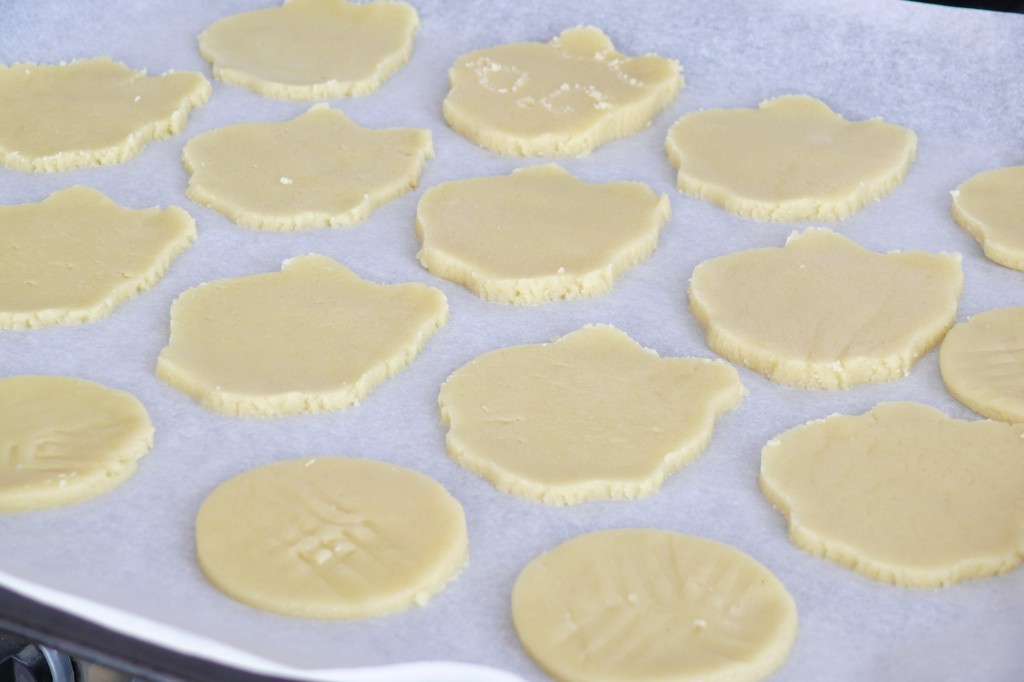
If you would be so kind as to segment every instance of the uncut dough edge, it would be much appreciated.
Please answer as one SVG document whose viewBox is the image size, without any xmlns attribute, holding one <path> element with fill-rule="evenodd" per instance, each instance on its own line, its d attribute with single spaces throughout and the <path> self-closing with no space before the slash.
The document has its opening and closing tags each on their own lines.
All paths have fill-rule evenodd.
<svg viewBox="0 0 1024 682">
<path fill-rule="evenodd" d="M 977 557 L 961 561 L 952 566 L 935 568 L 899 567 L 865 556 L 842 542 L 829 539 L 803 525 L 788 497 L 766 480 L 764 473 L 764 453 L 789 432 L 819 423 L 834 417 L 862 418 L 879 406 L 888 403 L 880 403 L 861 415 L 835 414 L 792 427 L 770 440 L 761 450 L 761 465 L 758 478 L 760 490 L 765 498 L 783 517 L 787 524 L 787 535 L 793 544 L 814 557 L 825 559 L 873 580 L 896 586 L 917 589 L 933 589 L 952 586 L 956 583 L 993 577 L 1007 573 L 1019 567 L 1024 559 L 1024 547 L 1018 547 L 1016 559 Z M 926 405 L 937 412 L 941 411 Z"/>
<path fill-rule="evenodd" d="M 913 130 L 875 119 L 887 125 L 901 128 L 911 133 L 910 143 L 904 150 L 904 154 L 887 173 L 871 181 L 862 181 L 852 194 L 840 201 L 831 202 L 814 198 L 793 199 L 781 202 L 772 202 L 739 196 L 730 189 L 717 183 L 690 177 L 681 168 L 684 156 L 673 140 L 672 131 L 688 114 L 672 125 L 666 137 L 665 148 L 671 164 L 677 169 L 676 184 L 679 189 L 692 196 L 712 203 L 733 214 L 760 221 L 783 222 L 806 221 L 839 221 L 848 218 L 866 206 L 882 199 L 902 184 L 916 155 L 917 147 L 917 136 Z M 856 125 L 867 121 L 850 121 L 833 111 L 834 114 L 850 125 Z M 761 103 L 757 111 L 765 104 L 776 97 Z M 702 110 L 694 113 L 702 113 L 716 110 Z"/>
<path fill-rule="evenodd" d="M 142 293 L 147 291 L 163 278 L 173 261 L 197 240 L 197 232 L 194 220 L 188 212 L 178 206 L 169 206 L 160 213 L 184 218 L 182 224 L 186 227 L 180 238 L 167 243 L 149 269 L 134 279 L 126 280 L 118 287 L 112 290 L 105 299 L 88 308 L 72 309 L 49 309 L 28 313 L 12 313 L 0 310 L 0 329 L 22 330 L 39 328 L 44 326 L 87 323 L 97 321 L 107 317 L 122 304 Z"/>
<path fill-rule="evenodd" d="M 415 37 L 420 27 L 419 16 L 413 7 L 404 2 L 389 2 L 385 4 L 408 8 L 412 12 L 405 15 L 412 20 L 405 28 L 405 48 L 390 55 L 379 63 L 372 76 L 356 81 L 339 81 L 333 78 L 327 81 L 305 85 L 290 84 L 269 80 L 232 67 L 218 66 L 216 57 L 203 41 L 203 36 L 212 25 L 199 34 L 197 41 L 200 54 L 210 64 L 213 77 L 223 82 L 243 87 L 265 97 L 295 101 L 305 101 L 365 96 L 374 93 L 392 76 L 408 62 L 412 55 Z"/>
<path fill-rule="evenodd" d="M 121 164 L 137 156 L 149 143 L 181 133 L 192 110 L 202 106 L 208 101 L 212 91 L 209 81 L 198 72 L 172 71 L 157 77 L 188 74 L 198 77 L 195 89 L 186 97 L 182 99 L 178 107 L 168 115 L 129 133 L 121 143 L 96 150 L 63 152 L 43 157 L 26 157 L 18 151 L 0 150 L 1 165 L 16 170 L 53 173 L 83 168 Z"/>
</svg>

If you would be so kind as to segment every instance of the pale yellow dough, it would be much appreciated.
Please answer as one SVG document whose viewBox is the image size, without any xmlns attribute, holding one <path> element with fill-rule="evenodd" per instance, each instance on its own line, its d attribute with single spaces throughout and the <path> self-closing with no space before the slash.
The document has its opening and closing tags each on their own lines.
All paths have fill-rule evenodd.
<svg viewBox="0 0 1024 682">
<path fill-rule="evenodd" d="M 291 121 L 275 123 L 242 123 L 194 136 L 184 147 L 183 162 L 191 175 L 186 194 L 189 198 L 222 213 L 243 226 L 273 230 L 292 230 L 315 226 L 347 226 L 366 219 L 371 210 L 415 187 L 424 165 L 434 154 L 430 130 L 403 128 L 376 130 L 359 127 L 341 112 L 320 104 Z"/>
<path fill-rule="evenodd" d="M 450 456 L 466 468 L 481 475 L 502 491 L 551 504 L 572 504 L 595 499 L 637 498 L 656 491 L 668 475 L 696 458 L 708 444 L 716 418 L 739 404 L 746 393 L 734 368 L 723 362 L 689 358 L 660 358 L 612 326 L 584 327 L 551 343 L 509 347 L 485 353 L 455 371 L 440 389 L 439 404 L 443 423 L 449 428 L 445 444 Z"/>
<path fill-rule="evenodd" d="M 216 281 L 188 290 L 171 307 L 170 340 L 158 357 L 156 372 L 161 379 L 192 396 L 208 409 L 241 416 L 265 416 L 337 410 L 359 402 L 370 390 L 408 365 L 429 339 L 448 319 L 448 305 L 442 292 L 419 283 L 380 285 L 362 279 L 340 264 L 324 256 L 308 255 L 286 261 L 281 271 Z"/>
<path fill-rule="evenodd" d="M 423 605 L 457 575 L 467 561 L 466 521 L 461 505 L 441 485 L 421 473 L 391 464 L 348 457 L 320 457 L 269 464 L 243 473 L 218 486 L 201 505 L 195 524 L 197 559 L 210 581 L 226 594 L 253 607 L 297 617 L 331 619 L 356 619 L 373 617 Z"/>
<path fill-rule="evenodd" d="M 149 451 L 153 442 L 154 430 L 144 407 L 132 394 L 81 379 L 57 376 L 13 376 L 0 379 L 0 513 L 27 511 L 76 503 L 108 492 L 128 479 L 136 470 L 136 461 Z"/>
<path fill-rule="evenodd" d="M 731 212 L 756 219 L 780 221 L 843 219 L 900 185 L 916 153 L 916 135 L 910 130 L 876 119 L 850 123 L 820 101 L 804 95 L 786 95 L 763 101 L 757 110 L 743 108 L 700 111 L 683 116 L 669 131 L 665 146 L 670 159 L 678 171 L 677 184 L 685 192 L 710 201 Z"/>
<path fill-rule="evenodd" d="M 125 300 L 151 287 L 164 273 L 172 260 L 196 238 L 195 224 L 190 215 L 180 208 L 134 210 L 121 207 L 97 190 L 76 186 L 54 193 L 41 202 L 0 207 L 0 328 L 21 329 L 53 324 L 88 322 L 104 317 Z"/>
<path fill-rule="evenodd" d="M 1011 307 L 992 310 L 976 315 L 966 322 L 954 326 L 947 334 L 940 349 L 940 367 L 943 379 L 950 392 L 960 401 L 978 413 L 987 417 L 1009 422 L 1024 423 L 1024 307 Z"/>
<path fill-rule="evenodd" d="M 1019 270 L 1024 270 L 1024 166 L 1013 166 L 986 171 L 974 176 L 962 184 L 953 192 L 952 214 L 957 223 L 981 243 L 985 255 L 991 260 L 1002 265 Z"/>
<path fill-rule="evenodd" d="M 780 383 L 807 388 L 834 389 L 904 377 L 919 357 L 937 344 L 955 321 L 958 300 L 964 286 L 959 254 L 912 252 L 874 253 L 844 237 L 820 228 L 790 235 L 784 248 L 762 248 L 729 254 L 703 262 L 694 269 L 689 288 L 690 308 L 706 331 L 708 345 L 717 353 Z"/>
<path fill-rule="evenodd" d="M 934 587 L 1005 572 L 1020 564 L 1024 549 L 1024 426 L 988 421 L 969 422 L 950 418 L 932 406 L 905 403 L 882 403 L 861 416 L 836 415 L 789 430 L 766 445 L 762 452 L 761 487 L 767 499 L 788 518 L 791 541 L 809 552 L 837 562 L 874 579 L 912 587 Z"/>
<path fill-rule="evenodd" d="M 212 64 L 213 74 L 218 79 L 245 87 L 265 96 L 297 100 L 326 99 L 352 95 L 365 95 L 378 89 L 384 80 L 408 61 L 419 24 L 417 11 L 407 3 L 378 1 L 360 4 L 339 0 L 288 0 L 281 7 L 241 13 L 218 20 L 198 36 L 199 51 Z"/>
<path fill-rule="evenodd" d="M 529 655 L 554 678 L 563 682 L 752 682 L 766 677 L 787 659 L 798 630 L 797 605 L 783 584 L 765 567 L 738 549 L 715 541 L 670 531 L 649 529 L 624 529 L 594 532 L 571 539 L 530 562 L 520 574 L 513 589 L 511 604 L 514 624 L 520 640 Z"/>
<path fill-rule="evenodd" d="M 431 273 L 464 285 L 484 299 L 517 304 L 535 304 L 560 299 L 573 299 L 606 293 L 625 271 L 647 258 L 657 245 L 659 234 L 671 212 L 667 197 L 638 182 L 586 183 L 555 164 L 515 170 L 510 176 L 477 178 L 444 183 L 425 192 L 418 206 L 416 228 L 422 247 L 416 257 Z"/>
<path fill-rule="evenodd" d="M 443 104 L 444 117 L 450 126 L 473 142 L 501 154 L 528 156 L 581 156 L 608 141 L 626 137 L 645 129 L 656 115 L 675 99 L 684 82 L 677 61 L 653 55 L 629 57 L 616 51 L 610 39 L 597 27 L 570 28 L 548 43 L 514 43 L 489 48 L 462 55 L 449 71 L 450 91 Z"/>
<path fill-rule="evenodd" d="M 0 65 L 0 164 L 17 170 L 54 172 L 83 167 L 121 163 L 135 156 L 148 142 L 180 133 L 191 109 L 205 103 L 211 91 L 208 81 L 199 73 L 183 71 L 151 77 L 104 56 L 57 65 L 15 64 L 11 66 Z"/>
</svg>

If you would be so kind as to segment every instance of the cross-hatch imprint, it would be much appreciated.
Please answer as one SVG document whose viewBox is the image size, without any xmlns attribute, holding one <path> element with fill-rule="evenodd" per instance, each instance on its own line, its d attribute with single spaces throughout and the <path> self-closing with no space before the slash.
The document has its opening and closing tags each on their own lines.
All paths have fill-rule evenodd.
<svg viewBox="0 0 1024 682">
<path fill-rule="evenodd" d="M 22 470 L 43 472 L 66 471 L 83 471 L 99 467 L 108 470 L 119 462 L 98 460 L 94 452 L 83 456 L 68 453 L 77 443 L 86 442 L 95 444 L 114 441 L 115 436 L 126 431 L 130 425 L 127 420 L 113 419 L 108 416 L 95 415 L 72 422 L 66 422 L 57 427 L 44 427 L 11 439 L 9 435 L 0 435 L 0 462 Z"/>
<path fill-rule="evenodd" d="M 681 556 L 678 551 L 660 551 L 656 566 L 645 556 L 627 562 L 603 562 L 598 565 L 599 596 L 592 602 L 600 606 L 568 614 L 573 626 L 556 644 L 581 652 L 584 659 L 597 656 L 603 666 L 617 667 L 630 661 L 663 659 L 679 648 L 683 640 L 700 638 L 699 648 L 709 655 L 728 661 L 748 661 L 757 645 L 751 632 L 738 617 L 743 605 L 756 597 L 750 593 L 756 586 L 749 575 L 737 568 L 710 562 L 695 562 Z M 663 637 L 666 632 L 674 633 L 670 638 Z"/>
</svg>

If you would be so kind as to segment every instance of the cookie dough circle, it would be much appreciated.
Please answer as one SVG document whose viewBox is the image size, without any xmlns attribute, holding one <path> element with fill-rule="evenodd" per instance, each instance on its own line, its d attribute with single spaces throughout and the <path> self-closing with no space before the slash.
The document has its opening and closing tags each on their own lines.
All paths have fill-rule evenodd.
<svg viewBox="0 0 1024 682">
<path fill-rule="evenodd" d="M 423 474 L 396 465 L 349 457 L 321 457 L 279 462 L 246 471 L 215 488 L 199 509 L 195 527 L 197 558 L 205 574 L 215 586 L 233 598 L 256 608 L 297 617 L 331 619 L 359 619 L 387 614 L 425 603 L 457 575 L 467 560 L 466 522 L 461 505 L 439 484 Z"/>
<path fill-rule="evenodd" d="M 0 328 L 21 329 L 54 324 L 89 322 L 104 317 L 124 301 L 153 285 L 164 273 L 172 260 L 196 238 L 195 224 L 190 215 L 180 208 L 134 210 L 119 206 L 98 190 L 75 186 L 54 193 L 41 202 L 0 207 Z"/>
<path fill-rule="evenodd" d="M 512 593 L 512 617 L 521 642 L 531 657 L 555 679 L 565 682 L 743 682 L 763 679 L 781 665 L 788 656 L 798 631 L 796 604 L 782 583 L 770 571 L 743 552 L 719 542 L 669 531 L 648 529 L 625 529 L 595 532 L 576 537 L 533 560 L 519 575 Z"/>
<path fill-rule="evenodd" d="M 269 416 L 337 410 L 358 403 L 370 390 L 408 365 L 448 317 L 447 300 L 440 291 L 419 283 L 380 285 L 362 279 L 340 264 L 325 256 L 309 255 L 287 260 L 280 271 L 216 281 L 186 291 L 171 305 L 170 340 L 158 357 L 156 376 L 196 398 L 205 408 L 239 416 Z"/>
<path fill-rule="evenodd" d="M 765 496 L 788 519 L 790 537 L 797 546 L 878 580 L 913 587 L 936 587 L 1006 572 L 1020 564 L 1024 550 L 1024 426 L 990 421 L 970 422 L 951 418 L 932 407 L 916 403 L 882 403 L 861 416 L 836 415 L 792 429 L 768 443 L 762 452 L 760 485 Z"/>
<path fill-rule="evenodd" d="M 464 285 L 484 299 L 527 305 L 562 299 L 572 299 L 605 294 L 625 271 L 647 258 L 657 245 L 660 232 L 671 212 L 667 197 L 638 182 L 589 183 L 578 179 L 555 164 L 515 170 L 510 176 L 476 178 L 443 183 L 426 191 L 418 204 L 416 228 L 422 247 L 416 257 L 431 273 Z"/>
<path fill-rule="evenodd" d="M 940 367 L 943 379 L 949 391 L 960 401 L 983 416 L 1009 422 L 1024 422 L 1024 307 L 1012 307 L 992 310 L 975 315 L 966 322 L 955 325 L 946 335 L 940 349 Z"/>
<path fill-rule="evenodd" d="M 449 71 L 451 89 L 442 106 L 445 119 L 452 128 L 475 143 L 500 154 L 524 156 L 582 156 L 604 143 L 640 132 L 675 99 L 684 82 L 678 62 L 654 55 L 629 57 L 616 51 L 610 39 L 597 27 L 578 27 L 565 30 L 549 43 L 513 43 L 475 51 L 460 57 Z"/>
<path fill-rule="evenodd" d="M 986 171 L 975 175 L 957 188 L 952 194 L 952 215 L 958 224 L 980 242 L 987 258 L 1002 265 L 1019 270 L 1024 270 L 1024 166 L 1013 166 Z"/>
<path fill-rule="evenodd" d="M 200 53 L 211 63 L 215 78 L 245 87 L 265 96 L 297 100 L 323 99 L 370 94 L 409 59 L 419 22 L 416 10 L 406 3 L 378 1 L 360 4 L 339 0 L 288 0 L 281 7 L 245 12 L 220 19 L 202 32 L 198 39 Z"/>
<path fill-rule="evenodd" d="M 783 248 L 761 248 L 724 255 L 701 263 L 694 271 L 689 286 L 690 309 L 705 329 L 708 344 L 716 353 L 778 382 L 805 388 L 833 389 L 892 380 L 906 375 L 919 357 L 937 344 L 954 322 L 963 280 L 959 254 L 908 252 L 874 253 L 829 230 L 814 229 L 792 234 Z"/>
<path fill-rule="evenodd" d="M 67 505 L 101 495 L 120 485 L 134 473 L 137 461 L 152 448 L 154 431 L 146 410 L 133 395 L 92 382 L 71 377 L 26 375 L 0 378 L 0 454 L 0 512 L 18 512 Z"/>
<path fill-rule="evenodd" d="M 764 221 L 841 220 L 896 188 L 902 181 L 916 152 L 916 135 L 910 130 L 876 119 L 858 122 L 848 122 L 819 100 L 803 95 L 786 95 L 763 101 L 757 110 L 740 108 L 701 111 L 683 116 L 671 128 L 665 143 L 668 156 L 678 171 L 677 184 L 685 192 L 714 203 L 735 214 Z"/>
<path fill-rule="evenodd" d="M 690 358 L 660 358 L 612 326 L 585 327 L 550 343 L 509 347 L 483 354 L 455 371 L 440 389 L 439 402 L 442 420 L 449 429 L 445 442 L 450 456 L 468 469 L 483 476 L 502 491 L 550 504 L 573 504 L 589 500 L 633 498 L 656 492 L 667 476 L 693 460 L 705 449 L 717 418 L 740 403 L 745 393 L 736 370 L 724 362 Z"/>
<path fill-rule="evenodd" d="M 301 116 L 286 122 L 235 124 L 197 135 L 184 146 L 183 161 L 190 177 L 186 194 L 190 199 L 218 211 L 242 226 L 271 230 L 292 230 L 320 226 L 348 226 L 366 219 L 373 209 L 415 187 L 426 161 L 434 155 L 430 130 L 403 128 L 377 130 L 360 127 L 339 111 L 320 103 Z"/>
<path fill-rule="evenodd" d="M 58 65 L 16 64 L 10 66 L 0 65 L 0 164 L 17 170 L 55 172 L 90 166 L 121 163 L 135 156 L 149 142 L 181 132 L 192 109 L 205 103 L 212 91 L 208 82 L 199 72 L 178 71 L 151 78 L 105 56 Z"/>
</svg>

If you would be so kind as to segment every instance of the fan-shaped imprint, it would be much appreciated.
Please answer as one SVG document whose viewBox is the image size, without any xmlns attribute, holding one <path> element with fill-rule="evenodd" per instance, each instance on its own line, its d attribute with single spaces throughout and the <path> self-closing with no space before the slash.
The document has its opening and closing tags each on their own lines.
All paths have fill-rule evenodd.
<svg viewBox="0 0 1024 682">
<path fill-rule="evenodd" d="M 54 172 L 89 166 L 121 163 L 135 156 L 148 142 L 180 133 L 191 109 L 205 103 L 211 91 L 208 81 L 199 73 L 183 71 L 152 77 L 102 56 L 59 65 L 15 64 L 10 66 L 0 65 L 0 163 L 16 170 Z"/>
<path fill-rule="evenodd" d="M 408 365 L 449 316 L 446 299 L 440 291 L 419 283 L 381 285 L 365 281 L 337 262 L 324 256 L 306 255 L 285 262 L 280 273 L 268 273 L 210 282 L 184 292 L 171 307 L 170 340 L 158 357 L 156 376 L 196 398 L 207 409 L 243 416 L 270 416 L 341 409 L 358 402 L 373 388 Z"/>
<path fill-rule="evenodd" d="M 291 230 L 317 226 L 347 226 L 364 220 L 374 208 L 416 187 L 424 164 L 434 155 L 430 131 L 407 128 L 375 130 L 360 127 L 339 111 L 320 103 L 293 120 L 277 123 L 242 123 L 214 130 L 193 137 L 184 148 L 183 161 L 190 175 L 187 197 L 222 213 L 243 226 L 273 230 Z"/>
<path fill-rule="evenodd" d="M 612 326 L 585 327 L 550 343 L 509 347 L 483 354 L 455 371 L 440 389 L 439 402 L 442 420 L 449 429 L 445 442 L 450 456 L 468 469 L 482 475 L 502 491 L 552 504 L 572 504 L 595 499 L 642 497 L 657 490 L 667 476 L 696 458 L 709 442 L 716 418 L 739 404 L 745 393 L 735 370 L 724 362 L 690 358 L 660 358 Z"/>
<path fill-rule="evenodd" d="M 588 183 L 578 179 L 560 167 L 553 164 L 516 170 L 509 176 L 476 178 L 444 183 L 426 190 L 418 206 L 416 228 L 422 247 L 416 257 L 432 273 L 464 285 L 482 298 L 514 304 L 534 304 L 559 299 L 571 299 L 607 293 L 622 273 L 648 257 L 657 245 L 659 234 L 671 211 L 667 197 L 655 194 L 648 186 L 638 182 Z"/>
<path fill-rule="evenodd" d="M 468 559 L 466 525 L 462 507 L 440 484 L 415 471 L 387 463 L 347 457 L 320 457 L 278 462 L 244 472 L 217 487 L 202 504 L 195 523 L 197 559 L 209 580 L 229 596 L 256 608 L 305 618 L 354 619 L 381 615 L 424 604 L 457 575 Z"/>
<path fill-rule="evenodd" d="M 731 212 L 761 220 L 840 220 L 896 188 L 902 181 L 916 152 L 916 136 L 912 131 L 877 119 L 850 123 L 817 99 L 801 95 L 786 95 L 763 101 L 757 110 L 738 108 L 700 111 L 683 116 L 671 127 L 666 140 L 667 155 L 678 171 L 677 182 L 680 190 L 715 203 Z"/>
<path fill-rule="evenodd" d="M 762 451 L 761 488 L 768 500 L 788 518 L 791 541 L 802 548 L 878 580 L 915 587 L 934 587 L 1001 573 L 1020 565 L 1024 550 L 1024 426 L 988 421 L 969 422 L 950 418 L 933 407 L 915 403 L 882 403 L 861 416 L 836 415 L 791 429 L 768 443 Z"/>
<path fill-rule="evenodd" d="M 213 74 L 218 79 L 245 87 L 262 95 L 295 100 L 323 99 L 372 93 L 408 60 L 419 24 L 417 10 L 403 2 L 376 1 L 360 4 L 339 0 L 288 0 L 280 7 L 245 12 L 220 19 L 198 36 L 199 51 L 212 65 Z"/>
<path fill-rule="evenodd" d="M 1024 166 L 1013 166 L 986 171 L 978 174 L 966 181 L 953 191 L 952 214 L 958 224 L 980 242 L 986 257 L 999 264 L 1019 270 L 1024 270 Z"/>
<path fill-rule="evenodd" d="M 797 634 L 796 605 L 785 587 L 770 571 L 743 552 L 719 542 L 669 531 L 649 529 L 625 529 L 594 532 L 573 538 L 530 562 L 517 578 L 512 595 L 512 617 L 520 641 L 529 655 L 554 678 L 567 682 L 740 682 L 763 679 L 785 661 Z"/>
<path fill-rule="evenodd" d="M 873 253 L 844 237 L 820 228 L 790 235 L 784 248 L 762 248 L 729 254 L 705 261 L 695 268 L 689 286 L 690 309 L 706 330 L 707 342 L 714 351 L 777 382 L 807 388 L 832 389 L 891 380 L 906 375 L 919 357 L 938 343 L 955 320 L 958 300 L 964 286 L 959 254 L 931 254 L 920 252 Z"/>
<path fill-rule="evenodd" d="M 180 208 L 134 210 L 119 206 L 99 191 L 80 186 L 55 192 L 41 202 L 0 207 L 0 328 L 21 329 L 53 324 L 88 322 L 104 317 L 124 301 L 149 288 L 161 277 L 171 263 L 196 237 L 195 224 L 190 215 Z"/>
<path fill-rule="evenodd" d="M 443 104 L 444 117 L 451 127 L 475 143 L 501 154 L 528 156 L 581 156 L 608 141 L 625 137 L 645 129 L 654 117 L 675 99 L 684 82 L 678 62 L 653 55 L 629 57 L 616 51 L 610 39 L 599 28 L 578 27 L 565 30 L 549 43 L 513 43 L 475 51 L 460 57 L 449 71 L 451 89 Z"/>
<path fill-rule="evenodd" d="M 132 394 L 81 379 L 57 376 L 13 376 L 0 379 L 0 512 L 17 512 L 71 504 L 106 493 L 127 480 L 136 470 L 136 461 L 149 451 L 153 442 L 154 429 L 144 407 Z"/>
<path fill-rule="evenodd" d="M 948 389 L 956 398 L 975 411 L 987 417 L 1009 422 L 1024 422 L 1024 307 L 1011 307 L 987 311 L 974 316 L 966 322 L 955 325 L 946 335 L 940 349 L 940 367 L 943 379 Z"/>
</svg>

